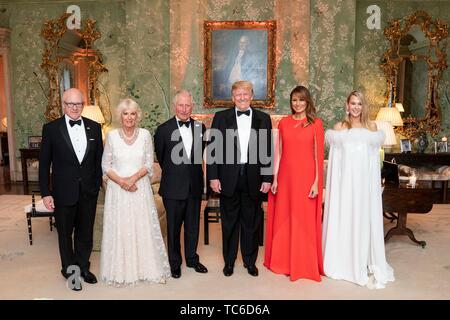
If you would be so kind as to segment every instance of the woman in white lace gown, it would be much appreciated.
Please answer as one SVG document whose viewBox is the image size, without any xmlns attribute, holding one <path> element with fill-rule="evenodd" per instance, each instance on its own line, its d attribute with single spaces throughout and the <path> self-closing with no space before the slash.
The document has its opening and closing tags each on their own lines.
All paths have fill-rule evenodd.
<svg viewBox="0 0 450 320">
<path fill-rule="evenodd" d="M 346 280 L 370 288 L 383 288 L 388 281 L 394 281 L 393 270 L 386 261 L 384 241 L 383 221 L 379 150 L 384 141 L 385 136 L 383 131 L 378 131 L 375 123 L 369 121 L 367 107 L 363 95 L 357 91 L 352 91 L 348 97 L 346 106 L 347 114 L 345 119 L 334 126 L 334 130 L 326 130 L 325 139 L 330 146 L 327 175 L 324 217 L 323 222 L 323 244 L 324 272 L 329 278 Z"/>
<path fill-rule="evenodd" d="M 148 130 L 136 127 L 140 119 L 141 111 L 138 105 L 132 99 L 124 99 L 119 104 L 117 109 L 122 127 L 109 132 L 107 136 L 102 161 L 103 172 L 108 178 L 105 198 L 100 267 L 100 277 L 103 282 L 115 285 L 122 285 L 133 284 L 139 281 L 146 281 L 158 283 L 165 283 L 165 279 L 171 275 L 165 246 L 162 236 L 155 204 L 149 178 L 152 174 L 153 154 L 152 139 Z"/>
</svg>

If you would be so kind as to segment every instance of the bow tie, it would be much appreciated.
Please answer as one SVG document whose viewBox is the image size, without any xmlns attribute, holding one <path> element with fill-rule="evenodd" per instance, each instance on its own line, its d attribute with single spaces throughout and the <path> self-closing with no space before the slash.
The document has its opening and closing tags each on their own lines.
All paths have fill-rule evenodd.
<svg viewBox="0 0 450 320">
<path fill-rule="evenodd" d="M 178 123 L 181 128 L 184 124 L 187 128 L 189 128 L 190 124 L 190 121 L 182 122 L 184 121 L 179 120 Z"/>
<path fill-rule="evenodd" d="M 245 111 L 237 111 L 237 116 L 240 116 L 244 114 L 247 116 L 250 116 L 250 109 L 249 109 Z"/>
<path fill-rule="evenodd" d="M 69 120 L 69 123 L 72 128 L 74 125 L 80 125 L 81 127 L 81 119 L 77 120 Z"/>
</svg>

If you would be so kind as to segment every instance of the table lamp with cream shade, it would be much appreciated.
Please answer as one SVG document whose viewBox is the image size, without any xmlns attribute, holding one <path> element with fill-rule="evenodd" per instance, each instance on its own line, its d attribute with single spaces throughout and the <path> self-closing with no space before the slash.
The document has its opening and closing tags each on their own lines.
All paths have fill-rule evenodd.
<svg viewBox="0 0 450 320">
<path fill-rule="evenodd" d="M 104 117 L 101 111 L 99 106 L 95 105 L 89 105 L 84 107 L 81 115 L 98 123 L 102 126 L 102 137 L 104 141 L 104 134 L 103 125 L 105 121 Z"/>
<path fill-rule="evenodd" d="M 383 147 L 389 147 L 397 144 L 397 140 L 395 134 L 392 124 L 386 121 L 376 120 L 375 122 L 377 126 L 378 130 L 382 130 L 385 134 L 385 140 L 383 144 Z"/>
<path fill-rule="evenodd" d="M 392 107 L 381 107 L 377 115 L 376 120 L 385 121 L 390 122 L 394 127 L 399 126 L 403 126 L 403 121 L 399 111 L 399 109 Z"/>
<path fill-rule="evenodd" d="M 382 130 L 385 134 L 385 141 L 384 141 L 381 149 L 380 150 L 380 157 L 383 162 L 384 159 L 384 153 L 387 148 L 389 152 L 393 145 L 397 145 L 397 139 L 392 125 L 390 122 L 378 120 L 375 120 L 378 130 Z"/>
<path fill-rule="evenodd" d="M 395 103 L 395 107 L 397 108 L 400 113 L 405 111 L 402 103 Z"/>
</svg>

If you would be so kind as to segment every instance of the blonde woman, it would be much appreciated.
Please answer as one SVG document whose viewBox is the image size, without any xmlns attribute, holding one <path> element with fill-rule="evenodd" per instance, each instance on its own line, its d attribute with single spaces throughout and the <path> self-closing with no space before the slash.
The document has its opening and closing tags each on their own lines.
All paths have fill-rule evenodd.
<svg viewBox="0 0 450 320">
<path fill-rule="evenodd" d="M 130 99 L 124 99 L 119 103 L 117 110 L 120 121 L 122 127 L 110 131 L 107 136 L 102 161 L 103 173 L 108 177 L 105 199 L 102 243 L 100 265 L 100 276 L 102 281 L 114 285 L 128 285 L 143 281 L 159 283 L 165 283 L 165 279 L 171 275 L 165 246 L 163 240 L 149 178 L 152 174 L 153 154 L 152 138 L 148 130 L 137 127 L 141 116 L 141 111 L 137 103 Z"/>
<path fill-rule="evenodd" d="M 386 261 L 384 241 L 379 154 L 379 149 L 385 139 L 383 131 L 377 131 L 376 124 L 368 119 L 368 108 L 362 93 L 353 90 L 346 99 L 346 117 L 335 125 L 333 130 L 326 130 L 325 139 L 330 146 L 327 176 L 324 217 L 323 222 L 323 242 L 324 272 L 329 278 L 346 280 L 370 288 L 383 288 L 387 282 L 394 281 L 393 270 Z"/>
</svg>

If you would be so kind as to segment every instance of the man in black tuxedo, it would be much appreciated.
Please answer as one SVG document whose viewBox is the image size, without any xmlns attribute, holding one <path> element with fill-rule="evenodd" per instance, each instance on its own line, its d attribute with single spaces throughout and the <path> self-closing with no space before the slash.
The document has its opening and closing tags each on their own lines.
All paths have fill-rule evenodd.
<svg viewBox="0 0 450 320">
<path fill-rule="evenodd" d="M 175 95 L 173 102 L 175 116 L 157 127 L 155 135 L 155 150 L 162 172 L 159 194 L 162 196 L 167 216 L 168 244 L 168 254 L 172 277 L 177 278 L 181 277 L 181 267 L 182 261 L 180 245 L 180 238 L 181 228 L 184 221 L 184 241 L 186 265 L 200 273 L 206 273 L 207 269 L 199 260 L 197 252 L 201 200 L 204 185 L 202 163 L 205 144 L 203 137 L 206 128 L 202 123 L 195 121 L 190 117 L 193 109 L 193 99 L 189 92 L 182 90 Z"/>
<path fill-rule="evenodd" d="M 232 276 L 239 243 L 239 235 L 241 232 L 241 249 L 244 265 L 251 276 L 258 276 L 258 270 L 255 264 L 258 252 L 258 233 L 263 217 L 261 208 L 262 196 L 270 190 L 273 178 L 272 171 L 272 155 L 271 120 L 268 114 L 250 107 L 253 96 L 253 88 L 252 83 L 245 81 L 238 81 L 232 84 L 231 93 L 235 108 L 215 113 L 210 132 L 210 142 L 207 149 L 207 175 L 212 190 L 220 194 L 221 216 L 222 220 L 223 254 L 225 265 L 223 272 L 225 276 Z"/>
<path fill-rule="evenodd" d="M 67 268 L 76 264 L 80 269 L 82 278 L 88 283 L 96 283 L 97 279 L 89 270 L 90 265 L 89 260 L 93 244 L 93 230 L 98 194 L 102 178 L 101 159 L 103 151 L 102 134 L 100 125 L 92 120 L 82 117 L 83 104 L 83 94 L 79 89 L 71 88 L 63 93 L 63 102 L 64 116 L 48 123 L 43 126 L 41 148 L 39 158 L 39 180 L 41 193 L 45 207 L 55 212 L 55 220 L 58 234 L 59 248 L 62 266 L 61 274 L 67 279 L 70 275 Z M 82 289 L 80 282 L 75 282 L 73 290 L 78 291 Z M 49 184 L 50 168 L 51 166 L 51 190 Z M 75 237 L 72 242 L 72 233 Z"/>
</svg>

